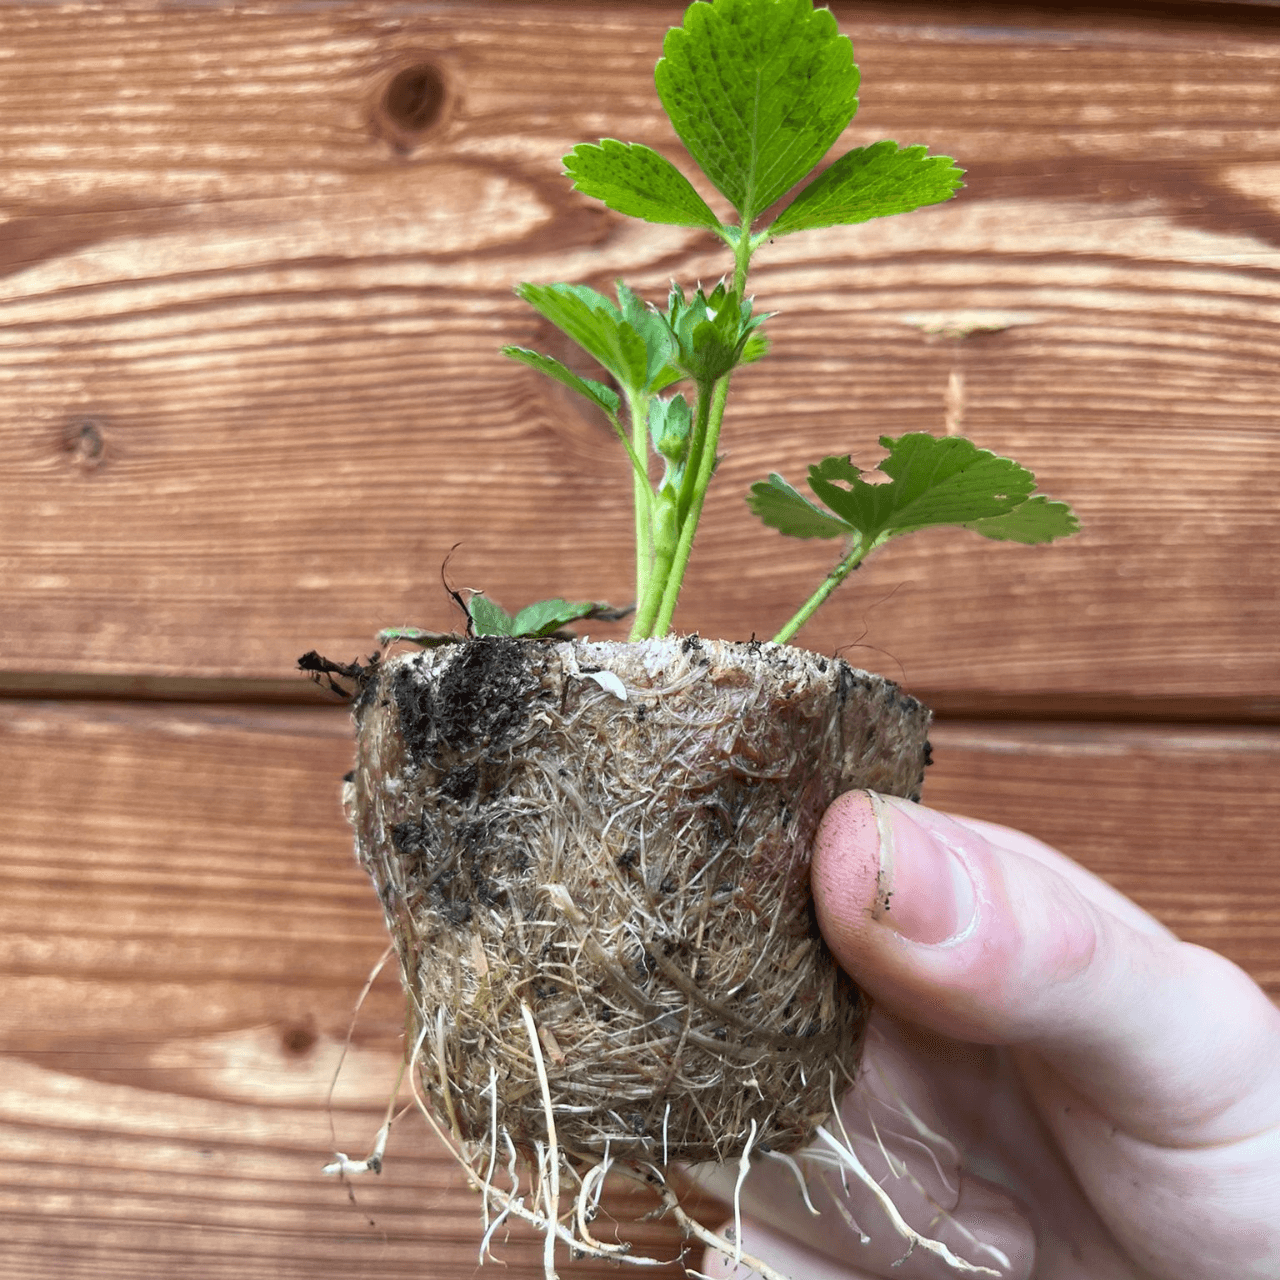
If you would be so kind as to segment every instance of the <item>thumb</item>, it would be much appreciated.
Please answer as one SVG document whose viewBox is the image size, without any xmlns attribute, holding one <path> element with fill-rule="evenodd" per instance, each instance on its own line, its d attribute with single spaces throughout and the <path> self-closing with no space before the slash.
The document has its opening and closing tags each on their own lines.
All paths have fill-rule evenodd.
<svg viewBox="0 0 1280 1280">
<path fill-rule="evenodd" d="M 812 878 L 818 922 L 838 961 L 887 1012 L 958 1040 L 1015 1046 L 1031 1051 L 1061 1081 L 1125 1131 L 1153 1143 L 1178 1146 L 1239 1141 L 1280 1123 L 1276 1065 L 1280 1057 L 1280 1013 L 1245 973 L 1218 954 L 1179 941 L 1128 900 L 1052 849 L 1016 831 L 945 815 L 896 798 L 854 791 L 839 798 L 823 818 L 814 849 Z"/>
</svg>

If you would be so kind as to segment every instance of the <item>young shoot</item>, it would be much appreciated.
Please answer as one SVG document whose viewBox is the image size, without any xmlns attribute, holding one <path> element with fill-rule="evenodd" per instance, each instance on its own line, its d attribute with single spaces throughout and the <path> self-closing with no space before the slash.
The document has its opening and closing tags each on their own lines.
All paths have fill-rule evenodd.
<svg viewBox="0 0 1280 1280">
<path fill-rule="evenodd" d="M 672 287 L 665 308 L 646 304 L 621 281 L 614 300 L 583 284 L 521 284 L 517 294 L 593 358 L 612 382 L 585 379 L 551 356 L 514 345 L 503 351 L 564 384 L 602 411 L 621 441 L 632 475 L 635 534 L 635 612 L 632 640 L 668 634 L 716 462 L 733 372 L 767 353 L 768 344 L 746 288 L 754 254 L 764 243 L 781 236 L 909 212 L 954 197 L 963 173 L 950 158 L 887 140 L 848 150 L 817 172 L 858 108 L 859 73 L 849 39 L 838 32 L 833 14 L 807 0 L 697 0 L 667 35 L 654 73 L 658 97 L 692 164 L 732 208 L 735 216 L 724 222 L 679 168 L 652 147 L 609 139 L 577 145 L 562 161 L 575 188 L 619 213 L 647 221 L 701 229 L 722 240 L 732 258 L 725 277 L 709 290 Z M 822 504 L 817 506 L 776 475 L 752 487 L 747 504 L 766 524 L 791 537 L 844 539 L 844 551 L 833 570 L 774 638 L 787 642 L 863 558 L 892 538 L 936 524 L 967 528 L 991 538 L 1044 543 L 1078 528 L 1068 506 L 1035 495 L 1032 473 L 961 438 L 915 433 L 880 441 L 891 453 L 878 467 L 891 481 L 870 485 L 844 454 L 824 458 L 809 469 L 809 486 Z"/>
</svg>

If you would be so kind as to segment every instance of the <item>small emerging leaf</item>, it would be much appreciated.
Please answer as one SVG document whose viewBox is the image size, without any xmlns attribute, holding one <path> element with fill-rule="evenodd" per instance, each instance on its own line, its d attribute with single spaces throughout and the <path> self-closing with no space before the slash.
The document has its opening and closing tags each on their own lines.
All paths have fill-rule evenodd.
<svg viewBox="0 0 1280 1280">
<path fill-rule="evenodd" d="M 621 400 L 615 391 L 601 383 L 591 379 L 582 378 L 553 357 L 517 346 L 504 346 L 502 353 L 544 373 L 583 396 L 612 417 L 617 415 Z"/>
<path fill-rule="evenodd" d="M 619 305 L 589 286 L 562 283 L 544 284 L 525 283 L 518 286 L 515 292 L 601 364 L 632 396 L 651 395 L 682 377 L 672 362 L 673 346 L 661 317 L 641 301 L 626 285 L 618 282 Z M 515 353 L 524 348 L 511 348 L 508 353 L 521 360 Z M 548 367 L 540 366 L 553 377 L 559 376 Z M 590 386 L 600 386 L 584 378 L 580 380 Z"/>
<path fill-rule="evenodd" d="M 848 523 L 822 510 L 789 485 L 780 475 L 772 473 L 767 482 L 758 482 L 751 487 L 747 501 L 750 509 L 767 525 L 788 536 L 805 539 L 855 536 L 856 532 Z"/>
<path fill-rule="evenodd" d="M 555 635 L 569 622 L 594 618 L 615 621 L 626 615 L 630 609 L 618 609 L 601 602 L 570 602 L 560 598 L 549 599 L 533 603 L 520 610 L 514 617 L 481 593 L 474 593 L 468 602 L 474 633 L 478 636 L 506 636 L 518 638 L 545 638 Z"/>
<path fill-rule="evenodd" d="M 961 171 L 948 156 L 928 156 L 924 145 L 899 149 L 896 142 L 886 140 L 848 152 L 800 192 L 768 228 L 768 235 L 783 235 L 812 228 L 859 223 L 873 218 L 905 212 L 952 198 L 962 185 Z"/>
<path fill-rule="evenodd" d="M 699 0 L 687 9 L 682 26 L 669 30 L 654 74 L 659 96 L 676 131 L 701 170 L 738 210 L 743 226 L 803 179 L 825 155 L 856 112 L 859 77 L 848 38 L 839 34 L 834 17 L 826 8 L 814 9 L 812 0 L 776 0 L 764 5 L 755 0 Z"/>
<path fill-rule="evenodd" d="M 648 425 L 654 449 L 669 463 L 677 467 L 682 466 L 686 459 L 692 422 L 692 411 L 683 394 L 677 394 L 669 399 L 657 397 L 650 401 Z"/>
<path fill-rule="evenodd" d="M 592 616 L 598 616 L 602 606 L 594 602 L 569 602 L 563 599 L 557 598 L 537 602 L 527 606 L 519 611 L 513 620 L 511 635 L 538 638 L 546 637 L 558 631 L 569 622 Z"/>
<path fill-rule="evenodd" d="M 574 189 L 601 200 L 616 211 L 651 222 L 719 230 L 719 220 L 685 176 L 661 154 L 642 144 L 627 144 L 611 139 L 602 139 L 599 144 L 581 143 L 563 158 L 566 175 L 574 179 Z"/>
<path fill-rule="evenodd" d="M 482 594 L 477 593 L 472 595 L 468 602 L 468 607 L 475 636 L 512 636 L 513 619 L 502 607 Z"/>
<path fill-rule="evenodd" d="M 770 351 L 770 341 L 767 335 L 760 329 L 753 329 L 742 346 L 739 360 L 740 364 L 752 363 L 764 357 Z"/>
</svg>

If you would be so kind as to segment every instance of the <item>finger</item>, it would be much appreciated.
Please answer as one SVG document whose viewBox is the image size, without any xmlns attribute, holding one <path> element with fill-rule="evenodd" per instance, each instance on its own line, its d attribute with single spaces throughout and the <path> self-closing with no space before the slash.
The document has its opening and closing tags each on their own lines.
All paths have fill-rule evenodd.
<svg viewBox="0 0 1280 1280">
<path fill-rule="evenodd" d="M 1247 975 L 1220 956 L 1145 927 L 1049 860 L 998 843 L 999 834 L 903 801 L 857 792 L 838 798 L 824 819 L 816 843 L 812 871 L 818 922 L 838 959 L 868 992 L 895 1014 L 959 1040 L 1029 1046 L 1113 1122 L 1150 1141 L 1173 1145 L 1234 1141 L 1280 1123 L 1276 1065 L 1280 1058 L 1280 1014 Z"/>
<path fill-rule="evenodd" d="M 957 817 L 956 820 L 986 836 L 989 842 L 1012 852 L 1024 855 L 1062 876 L 1087 899 L 1142 932 L 1171 938 L 1175 936 L 1165 925 L 1098 876 L 1050 846 L 1028 834 L 1009 827 L 979 819 Z"/>
</svg>

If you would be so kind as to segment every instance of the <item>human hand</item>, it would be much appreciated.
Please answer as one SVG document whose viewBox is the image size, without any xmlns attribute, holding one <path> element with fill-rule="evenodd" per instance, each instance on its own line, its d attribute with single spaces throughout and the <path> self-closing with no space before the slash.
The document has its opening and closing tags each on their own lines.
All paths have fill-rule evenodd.
<svg viewBox="0 0 1280 1280">
<path fill-rule="evenodd" d="M 821 1154 L 797 1154 L 817 1216 L 806 1207 L 793 1170 L 781 1158 L 756 1160 L 740 1191 L 742 1247 L 794 1280 L 915 1280 L 985 1274 L 1008 1280 L 1207 1280 L 1280 1277 L 1280 1012 L 1242 970 L 1214 952 L 1179 941 L 1146 912 L 1066 857 L 1025 834 L 982 821 L 949 817 L 904 801 L 854 791 L 838 799 L 825 816 L 815 846 L 812 879 L 819 925 L 838 960 L 876 1001 L 862 1070 L 832 1126 L 901 1211 L 900 1226 L 872 1192 Z M 702 1268 L 711 1277 L 745 1277 L 755 1273 L 711 1253 Z M 721 1167 L 705 1179 L 722 1197 L 733 1198 L 737 1171 Z"/>
</svg>

